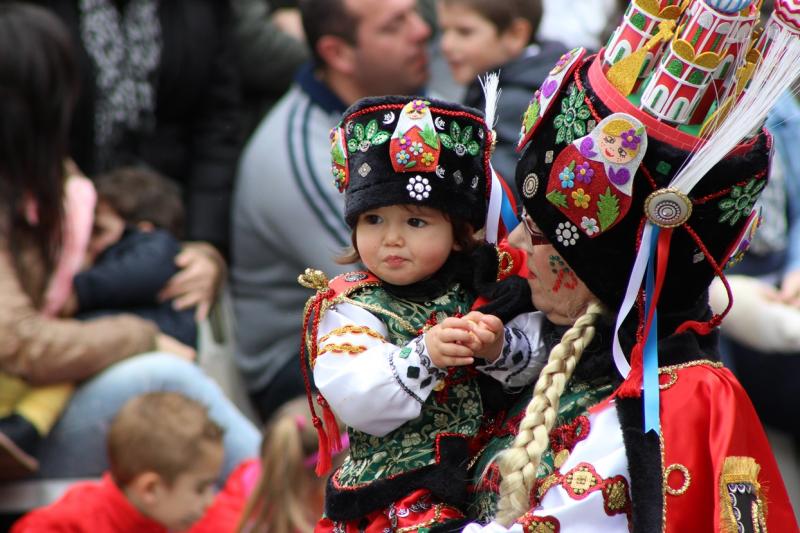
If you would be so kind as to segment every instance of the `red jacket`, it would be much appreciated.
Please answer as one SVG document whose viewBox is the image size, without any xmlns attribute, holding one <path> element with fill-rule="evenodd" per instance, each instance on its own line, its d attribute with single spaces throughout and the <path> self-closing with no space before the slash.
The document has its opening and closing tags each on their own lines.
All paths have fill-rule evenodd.
<svg viewBox="0 0 800 533">
<path fill-rule="evenodd" d="M 126 498 L 107 472 L 100 481 L 82 482 L 73 486 L 57 501 L 51 505 L 33 511 L 22 518 L 12 528 L 10 533 L 167 533 L 167 529 L 158 523 L 142 515 Z"/>
</svg>

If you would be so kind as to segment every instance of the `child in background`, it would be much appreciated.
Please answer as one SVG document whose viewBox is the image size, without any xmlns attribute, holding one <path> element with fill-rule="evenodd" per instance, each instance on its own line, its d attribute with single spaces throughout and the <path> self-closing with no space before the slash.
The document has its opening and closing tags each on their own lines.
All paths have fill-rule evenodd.
<svg viewBox="0 0 800 533">
<path fill-rule="evenodd" d="M 74 293 L 66 314 L 74 313 L 77 318 L 84 319 L 123 312 L 139 315 L 156 323 L 161 331 L 192 347 L 197 346 L 197 326 L 192 308 L 180 311 L 174 309 L 171 301 L 160 302 L 159 293 L 178 270 L 174 260 L 182 248 L 178 239 L 183 235 L 184 212 L 179 187 L 172 181 L 146 168 L 134 167 L 122 167 L 94 179 L 98 199 L 96 208 L 93 233 L 89 243 L 86 261 L 89 267 L 74 277 Z"/>
<path fill-rule="evenodd" d="M 76 318 L 82 320 L 123 313 L 136 315 L 155 322 L 161 332 L 180 341 L 192 354 L 197 343 L 197 328 L 193 309 L 176 311 L 170 301 L 160 303 L 158 293 L 178 270 L 174 261 L 182 246 L 176 237 L 182 234 L 184 213 L 178 185 L 145 168 L 121 168 L 96 178 L 93 186 L 70 161 L 66 166 L 69 176 L 66 186 L 64 246 L 46 295 L 42 314 Z M 8 479 L 23 477 L 37 470 L 36 448 L 57 421 L 72 394 L 73 384 L 30 387 L 20 380 L 4 377 L 0 402 L 0 464 L 3 468 L 2 477 Z M 90 267 L 76 273 L 82 263 Z"/>
<path fill-rule="evenodd" d="M 112 423 L 107 438 L 110 468 L 101 481 L 76 484 L 60 499 L 52 505 L 31 512 L 13 526 L 12 533 L 36 533 L 44 531 L 70 531 L 82 533 L 117 533 L 123 531 L 135 531 L 139 533 L 156 533 L 187 530 L 201 517 L 213 498 L 214 485 L 223 464 L 222 429 L 210 419 L 206 408 L 194 400 L 174 392 L 156 392 L 133 398 L 122 407 Z"/>
<path fill-rule="evenodd" d="M 321 393 L 327 436 L 319 419 L 313 420 L 320 433 L 320 474 L 328 469 L 327 452 L 336 449 L 337 440 L 331 410 L 349 427 L 350 454 L 329 480 L 324 516 L 314 531 L 380 531 L 443 525 L 454 528 L 464 516 L 461 508 L 466 498 L 466 472 L 470 459 L 469 443 L 476 437 L 484 409 L 479 376 L 483 373 L 509 388 L 528 381 L 541 369 L 536 323 L 541 319 L 538 313 L 525 314 L 522 328 L 504 327 L 499 318 L 470 310 L 479 290 L 478 272 L 490 271 L 480 263 L 492 259 L 491 282 L 498 280 L 497 251 L 472 237 L 485 224 L 492 172 L 489 161 L 492 134 L 479 111 L 454 104 L 399 97 L 362 99 L 345 112 L 341 125 L 332 132 L 334 175 L 345 196 L 345 219 L 352 229 L 353 248 L 342 262 L 362 262 L 369 271 L 344 274 L 328 283 L 321 273 L 307 270 L 300 282 L 319 291 L 308 303 L 305 324 L 314 382 Z"/>
<path fill-rule="evenodd" d="M 316 476 L 314 470 L 317 460 L 317 434 L 311 418 L 306 398 L 299 397 L 286 403 L 278 410 L 265 427 L 261 450 L 261 458 L 245 462 L 233 472 L 202 520 L 193 527 L 190 533 L 212 533 L 236 531 L 240 533 L 301 533 L 312 531 L 316 521 L 323 511 L 325 479 Z M 344 456 L 343 452 L 333 461 L 340 465 Z M 343 450 L 347 450 L 346 433 L 343 437 Z"/>
<path fill-rule="evenodd" d="M 535 37 L 542 17 L 542 0 L 436 0 L 442 51 L 449 64 L 454 80 L 468 87 L 462 103 L 471 107 L 484 108 L 484 101 L 478 77 L 488 71 L 499 70 L 502 96 L 499 100 L 496 149 L 492 159 L 493 166 L 513 187 L 514 171 L 518 157 L 515 151 L 518 140 L 520 120 L 526 110 L 532 93 L 541 86 L 553 65 L 568 50 L 561 43 L 550 41 L 536 41 Z"/>
</svg>

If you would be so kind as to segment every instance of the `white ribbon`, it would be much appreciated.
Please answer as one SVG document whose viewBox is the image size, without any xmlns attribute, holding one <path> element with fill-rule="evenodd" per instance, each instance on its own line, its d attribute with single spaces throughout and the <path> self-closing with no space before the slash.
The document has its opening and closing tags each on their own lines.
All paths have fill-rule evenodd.
<svg viewBox="0 0 800 533">
<path fill-rule="evenodd" d="M 645 226 L 639 248 L 626 291 L 624 299 L 617 316 L 613 338 L 612 352 L 615 365 L 622 378 L 626 378 L 630 372 L 631 367 L 623 352 L 619 338 L 619 331 L 623 322 L 635 304 L 638 297 L 641 284 L 646 272 L 654 226 L 650 221 Z"/>
<path fill-rule="evenodd" d="M 485 225 L 486 229 L 486 241 L 492 244 L 497 244 L 502 205 L 502 200 L 503 192 L 501 183 L 495 171 L 491 167 L 491 189 L 486 221 Z"/>
</svg>

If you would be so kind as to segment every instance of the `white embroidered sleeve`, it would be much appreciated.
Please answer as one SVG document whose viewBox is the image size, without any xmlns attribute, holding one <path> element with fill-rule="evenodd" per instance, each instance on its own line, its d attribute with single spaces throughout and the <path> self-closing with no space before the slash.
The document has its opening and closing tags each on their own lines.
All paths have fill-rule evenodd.
<svg viewBox="0 0 800 533">
<path fill-rule="evenodd" d="M 387 342 L 388 332 L 384 323 L 373 314 L 353 304 L 339 303 L 327 310 L 320 321 L 317 339 L 318 353 L 313 371 L 315 384 L 337 415 L 348 426 L 376 436 L 383 436 L 419 415 L 423 404 L 436 384 L 447 374 L 433 365 L 427 353 L 423 336 L 416 338 L 403 347 Z"/>
<path fill-rule="evenodd" d="M 541 329 L 545 315 L 540 312 L 531 312 L 516 317 L 507 324 L 504 329 L 504 344 L 500 355 L 494 362 L 484 365 L 476 365 L 477 369 L 499 381 L 507 388 L 524 386 L 534 381 L 547 361 L 548 355 L 541 336 Z"/>
<path fill-rule="evenodd" d="M 509 529 L 495 522 L 492 522 L 484 526 L 474 523 L 470 523 L 463 529 L 462 533 L 524 533 L 522 525 L 518 523 L 513 524 Z"/>
</svg>

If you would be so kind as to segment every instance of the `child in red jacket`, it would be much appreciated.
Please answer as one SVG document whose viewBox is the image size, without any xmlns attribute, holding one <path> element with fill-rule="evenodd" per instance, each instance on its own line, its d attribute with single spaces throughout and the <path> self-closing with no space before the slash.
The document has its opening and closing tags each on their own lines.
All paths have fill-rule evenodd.
<svg viewBox="0 0 800 533">
<path fill-rule="evenodd" d="M 201 518 L 214 497 L 214 484 L 221 470 L 223 457 L 222 429 L 210 419 L 204 406 L 180 394 L 171 392 L 157 392 L 136 397 L 125 404 L 114 419 L 108 434 L 108 446 L 110 469 L 101 480 L 76 484 L 60 500 L 49 506 L 31 512 L 13 526 L 12 533 L 42 533 L 60 531 L 95 533 L 113 532 L 162 533 L 187 530 Z"/>
</svg>

